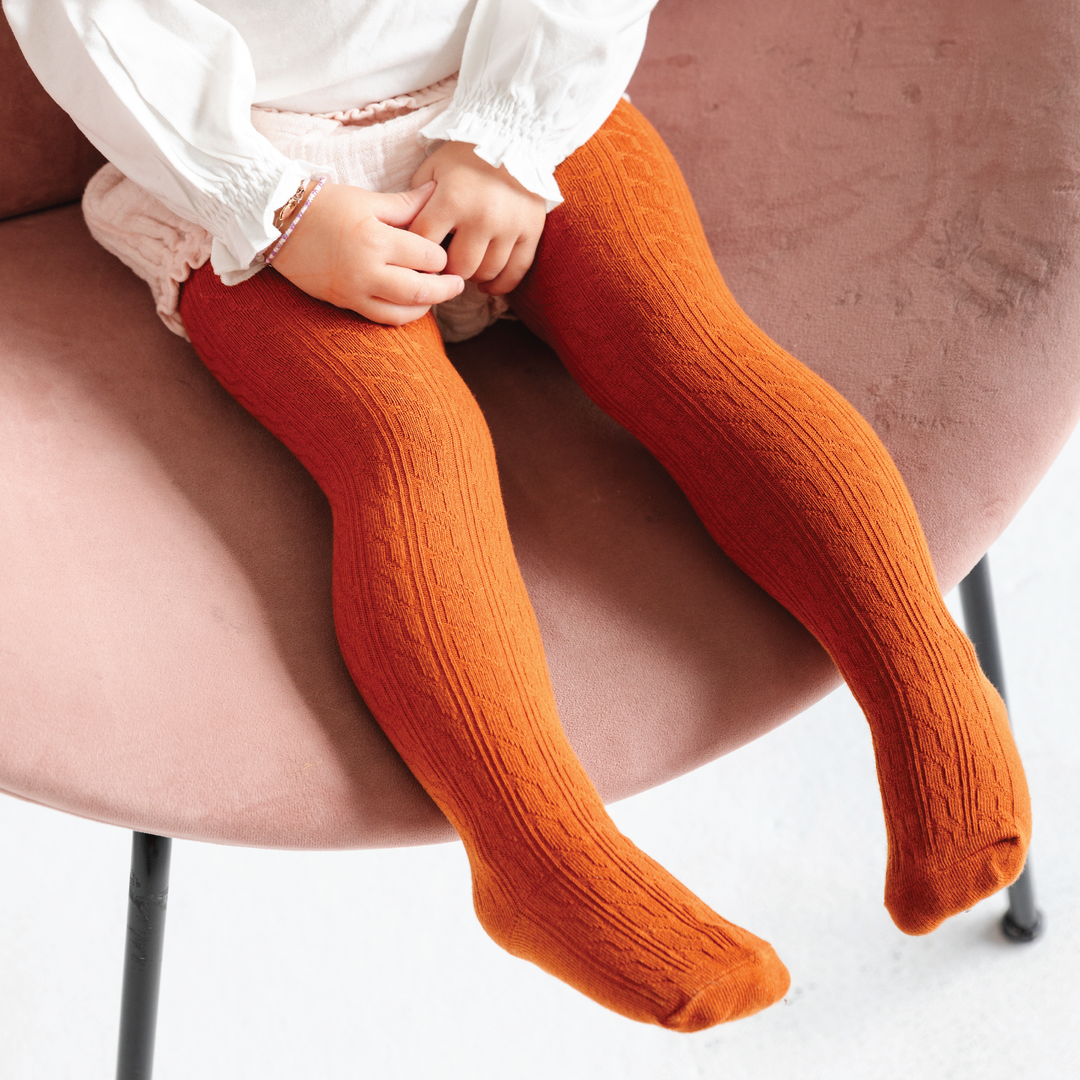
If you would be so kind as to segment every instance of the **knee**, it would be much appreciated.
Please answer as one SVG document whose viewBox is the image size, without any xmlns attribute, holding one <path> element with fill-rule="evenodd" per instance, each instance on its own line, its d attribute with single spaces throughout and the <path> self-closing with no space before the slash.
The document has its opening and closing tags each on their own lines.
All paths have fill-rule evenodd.
<svg viewBox="0 0 1080 1080">
<path fill-rule="evenodd" d="M 320 437 L 338 443 L 336 452 L 351 460 L 354 482 L 384 484 L 390 472 L 400 471 L 402 477 L 445 473 L 456 468 L 494 467 L 494 452 L 486 421 L 475 399 L 448 361 L 434 370 L 422 366 L 419 370 L 391 365 L 369 378 L 340 380 L 332 390 L 319 424 Z"/>
<path fill-rule="evenodd" d="M 442 378 L 433 381 L 414 380 L 406 387 L 396 387 L 398 392 L 383 401 L 384 412 L 380 420 L 386 436 L 399 439 L 408 446 L 414 460 L 425 460 L 434 465 L 467 447 L 473 452 L 490 448 L 491 440 L 486 421 L 474 397 L 454 371 L 451 378 Z"/>
</svg>

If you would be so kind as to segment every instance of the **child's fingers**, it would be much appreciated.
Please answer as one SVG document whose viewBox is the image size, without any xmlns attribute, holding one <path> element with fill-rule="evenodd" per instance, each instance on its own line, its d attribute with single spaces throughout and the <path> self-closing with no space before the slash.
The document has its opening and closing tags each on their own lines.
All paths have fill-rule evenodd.
<svg viewBox="0 0 1080 1080">
<path fill-rule="evenodd" d="M 430 198 L 408 226 L 409 231 L 439 245 L 454 230 L 459 212 L 446 197 Z"/>
<path fill-rule="evenodd" d="M 516 288 L 534 260 L 537 240 L 530 238 L 521 241 L 516 245 L 499 274 L 492 280 L 479 284 L 480 291 L 490 295 L 504 295 Z"/>
<path fill-rule="evenodd" d="M 427 307 L 444 302 L 459 294 L 464 287 L 464 281 L 456 275 L 421 274 L 401 266 L 387 266 L 373 289 L 374 299 L 406 307 Z"/>
<path fill-rule="evenodd" d="M 375 298 L 369 298 L 360 314 L 371 321 L 380 324 L 394 326 L 401 326 L 421 318 L 431 309 L 427 306 L 408 306 L 395 304 Z"/>
<path fill-rule="evenodd" d="M 447 254 L 441 246 L 421 236 L 410 233 L 400 228 L 387 227 L 378 230 L 378 254 L 381 260 L 388 265 L 402 267 L 428 274 L 440 274 L 447 266 Z"/>
<path fill-rule="evenodd" d="M 518 242 L 518 238 L 514 236 L 493 238 L 488 245 L 487 249 L 480 263 L 471 277 L 478 283 L 483 283 L 495 280 L 506 266 Z"/>
<path fill-rule="evenodd" d="M 473 278 L 492 245 L 494 240 L 487 230 L 472 228 L 463 228 L 456 232 L 447 250 L 447 272 L 458 275 L 467 280 Z"/>
<path fill-rule="evenodd" d="M 367 193 L 370 197 L 371 213 L 381 222 L 400 229 L 408 229 L 429 201 L 436 189 L 436 182 L 432 180 L 419 187 L 403 193 Z"/>
</svg>

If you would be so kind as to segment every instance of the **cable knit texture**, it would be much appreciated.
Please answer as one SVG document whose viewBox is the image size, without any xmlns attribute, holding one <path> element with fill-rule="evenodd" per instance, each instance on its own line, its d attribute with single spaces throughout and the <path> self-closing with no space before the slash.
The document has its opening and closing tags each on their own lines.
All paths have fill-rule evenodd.
<svg viewBox="0 0 1080 1080">
<path fill-rule="evenodd" d="M 783 996 L 788 974 L 769 945 L 718 916 L 617 831 L 567 741 L 557 715 L 538 628 L 516 565 L 499 492 L 493 448 L 480 409 L 448 361 L 432 318 L 395 330 L 308 298 L 271 269 L 229 289 L 204 265 L 185 284 L 180 308 L 193 343 L 223 386 L 297 454 L 327 495 L 334 515 L 334 604 L 338 636 L 349 671 L 372 711 L 408 765 L 458 830 L 470 858 L 478 917 L 494 940 L 625 1016 L 688 1032 L 755 1012 Z"/>
<path fill-rule="evenodd" d="M 478 917 L 495 940 L 624 1015 L 687 1032 L 756 1012 L 788 989 L 787 973 L 768 945 L 719 917 L 614 829 L 558 722 L 538 629 L 513 557 L 489 435 L 477 405 L 447 360 L 431 317 L 402 328 L 383 327 L 304 296 L 271 270 L 228 290 L 205 265 L 185 285 L 180 310 L 195 346 L 225 387 L 298 455 L 326 493 L 334 512 L 334 603 L 340 645 L 355 682 L 401 755 L 458 830 L 470 858 Z M 550 216 L 534 266 L 513 299 L 520 315 L 555 346 L 588 393 L 655 452 L 686 492 L 716 539 L 746 571 L 792 610 L 829 649 L 868 715 L 874 739 L 890 844 L 885 902 L 902 930 L 921 933 L 1011 880 L 1020 870 L 1029 833 L 1027 790 L 1000 700 L 983 679 L 970 645 L 947 615 L 911 501 L 885 449 L 850 405 L 750 324 L 723 286 L 678 169 L 655 133 L 631 106 L 623 102 L 597 135 L 560 167 L 558 179 L 568 201 Z"/>
<path fill-rule="evenodd" d="M 556 172 L 567 202 L 549 216 L 535 263 L 513 300 L 516 312 L 557 351 L 589 396 L 647 446 L 675 478 L 716 540 L 743 570 L 798 617 L 829 651 L 866 715 L 872 732 L 889 842 L 885 902 L 895 922 L 906 933 L 921 934 L 1013 881 L 1022 869 L 1031 828 L 1028 792 L 1002 700 L 982 674 L 971 644 L 950 616 L 940 594 L 914 505 L 887 451 L 866 422 L 838 393 L 770 340 L 742 312 L 721 280 L 679 169 L 654 130 L 631 105 L 622 101 L 601 131 Z"/>
</svg>

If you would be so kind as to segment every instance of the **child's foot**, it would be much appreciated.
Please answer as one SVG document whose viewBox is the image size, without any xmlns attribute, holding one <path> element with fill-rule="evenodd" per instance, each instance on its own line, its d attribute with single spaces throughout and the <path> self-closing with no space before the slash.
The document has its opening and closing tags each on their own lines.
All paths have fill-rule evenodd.
<svg viewBox="0 0 1080 1080">
<path fill-rule="evenodd" d="M 968 685 L 953 683 L 944 722 L 939 711 L 932 722 L 913 722 L 903 734 L 893 731 L 887 739 L 876 733 L 875 744 L 889 840 L 885 903 L 896 925 L 907 934 L 927 934 L 949 917 L 967 909 L 1013 882 L 1023 869 L 1031 828 L 1029 797 L 1024 773 L 1008 724 L 1004 702 L 980 672 Z"/>
<path fill-rule="evenodd" d="M 513 955 L 527 959 L 603 1005 L 627 1017 L 689 1033 L 755 1013 L 781 999 L 791 983 L 786 969 L 769 944 L 719 917 L 684 886 L 613 829 L 593 845 L 577 843 L 524 891 L 516 891 L 511 881 L 473 859 L 475 907 L 481 923 L 492 938 Z"/>
</svg>

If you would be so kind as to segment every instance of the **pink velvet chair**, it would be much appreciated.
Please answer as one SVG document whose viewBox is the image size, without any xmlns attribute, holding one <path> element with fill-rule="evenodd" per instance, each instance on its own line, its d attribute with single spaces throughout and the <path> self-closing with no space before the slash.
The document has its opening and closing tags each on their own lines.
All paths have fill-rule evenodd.
<svg viewBox="0 0 1080 1080">
<path fill-rule="evenodd" d="M 390 747 L 350 683 L 335 643 L 329 605 L 330 519 L 323 496 L 292 457 L 217 386 L 189 347 L 159 325 L 145 286 L 89 239 L 74 201 L 99 158 L 34 82 L 5 26 L 0 26 L 0 156 L 0 412 L 5 460 L 0 473 L 0 788 L 12 795 L 138 831 L 137 859 L 168 853 L 166 837 L 287 848 L 359 848 L 449 841 L 452 831 Z M 1023 6 L 1004 0 L 805 0 L 801 3 L 662 0 L 630 94 L 668 139 L 693 188 L 718 261 L 737 297 L 764 328 L 843 392 L 874 423 L 913 491 L 945 591 L 968 572 L 1022 504 L 1069 435 L 1080 410 L 1080 182 L 1080 97 L 1074 76 L 1080 32 L 1068 0 Z M 451 354 L 491 421 L 516 549 L 540 619 L 565 728 L 605 799 L 638 793 L 732 750 L 791 718 L 838 683 L 820 646 L 716 549 L 673 484 L 644 450 L 589 403 L 546 348 L 516 325 L 504 322 Z M 129 969 L 127 994 L 152 1026 L 127 1028 L 122 1076 L 149 1075 L 155 983 L 152 958 Z M 133 878 L 134 956 L 161 930 L 167 862 L 137 866 Z"/>
</svg>

